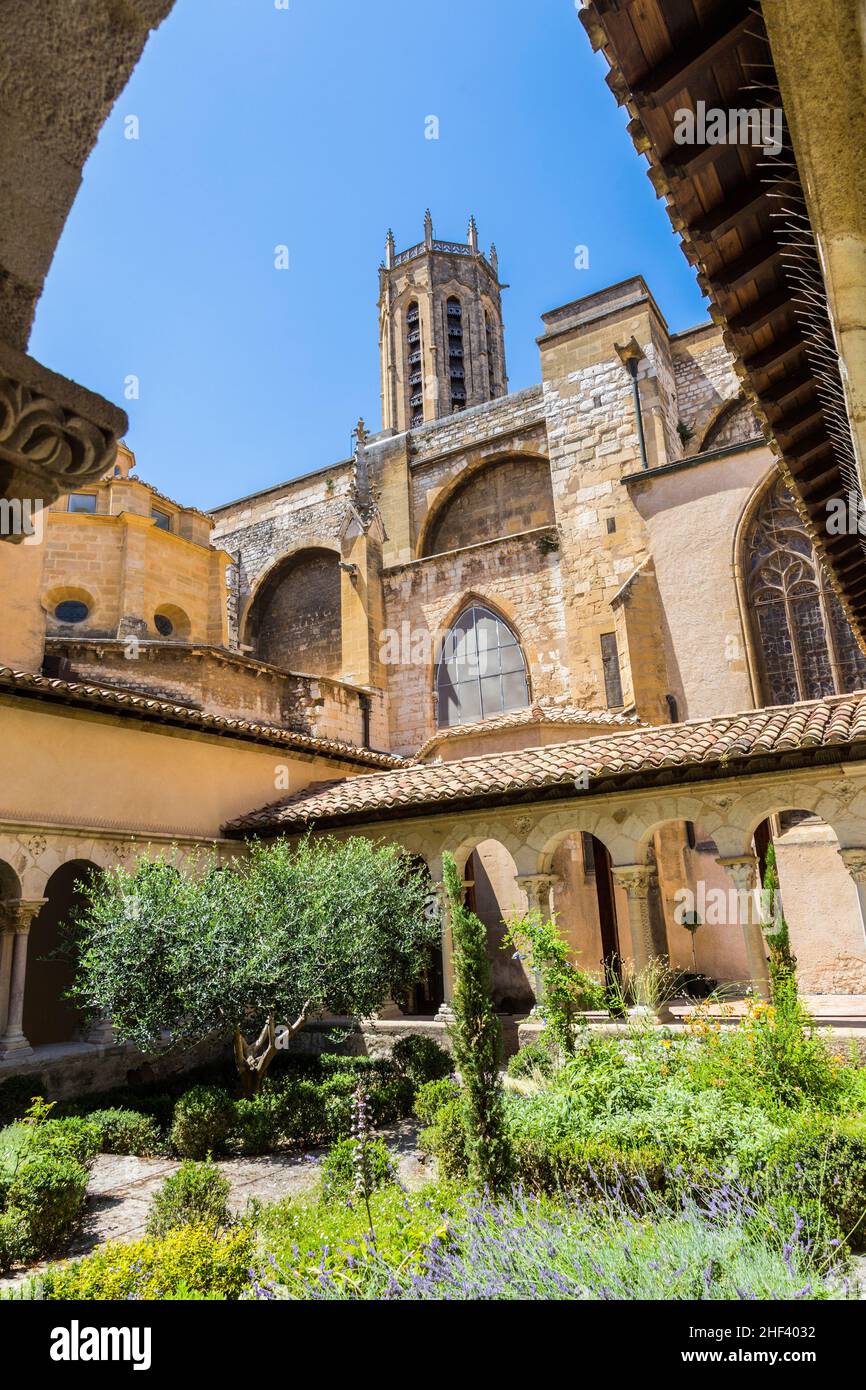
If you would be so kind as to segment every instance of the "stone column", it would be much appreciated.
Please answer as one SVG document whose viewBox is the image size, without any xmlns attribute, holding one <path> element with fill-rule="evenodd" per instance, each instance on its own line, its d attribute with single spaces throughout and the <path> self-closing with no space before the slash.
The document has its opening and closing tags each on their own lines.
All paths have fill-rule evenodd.
<svg viewBox="0 0 866 1390">
<path fill-rule="evenodd" d="M 738 917 L 745 944 L 750 983 L 758 994 L 767 998 L 769 991 L 769 981 L 766 946 L 755 891 L 758 886 L 758 862 L 754 854 L 718 857 L 716 862 L 726 869 L 732 878 L 737 891 Z"/>
<path fill-rule="evenodd" d="M 7 949 L 5 956 L 11 955 L 11 965 L 9 971 L 8 996 L 3 1034 L 0 1038 L 0 1057 L 14 1056 L 19 1057 L 30 1055 L 32 1050 L 22 1028 L 29 930 L 33 920 L 47 899 L 40 899 L 27 902 L 21 900 L 7 904 L 5 910 L 6 929 L 4 935 L 13 937 L 11 952 Z"/>
<path fill-rule="evenodd" d="M 854 882 L 857 889 L 861 918 L 861 924 L 866 932 L 866 848 L 858 847 L 840 847 L 838 852 Z"/>
<path fill-rule="evenodd" d="M 615 884 L 625 889 L 628 895 L 628 906 L 632 956 L 636 971 L 646 967 L 653 953 L 648 900 L 653 868 L 650 864 L 635 864 L 624 866 L 612 866 L 612 873 Z"/>
<path fill-rule="evenodd" d="M 550 895 L 553 887 L 559 880 L 557 876 L 550 874 L 518 874 L 515 881 L 520 889 L 527 895 L 528 911 L 538 910 L 544 920 L 549 919 L 551 915 Z M 532 968 L 535 1005 L 531 1013 L 536 1014 L 543 1001 L 543 982 L 539 969 Z"/>
<path fill-rule="evenodd" d="M 441 925 L 441 939 L 444 1001 L 437 1012 L 437 1018 L 449 1021 L 454 1017 L 452 1005 L 454 988 L 453 940 L 452 936 L 450 903 L 444 882 L 440 881 L 432 884 L 432 891 L 437 901 Z M 473 881 L 463 879 L 462 886 L 465 894 L 473 885 Z"/>
</svg>

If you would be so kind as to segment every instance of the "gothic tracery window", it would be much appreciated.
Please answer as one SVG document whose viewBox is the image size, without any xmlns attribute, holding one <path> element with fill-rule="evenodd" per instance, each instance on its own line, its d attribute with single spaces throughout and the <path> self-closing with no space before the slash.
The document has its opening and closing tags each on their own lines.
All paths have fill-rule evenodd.
<svg viewBox="0 0 866 1390">
<path fill-rule="evenodd" d="M 745 571 L 748 601 L 763 669 L 764 697 L 769 704 L 786 704 L 866 687 L 866 658 L 859 648 L 838 599 L 826 579 L 808 535 L 782 480 L 767 490 L 750 525 L 745 547 Z"/>
<path fill-rule="evenodd" d="M 530 700 L 525 661 L 517 637 L 507 624 L 492 611 L 480 605 L 471 605 L 463 611 L 445 637 L 436 674 L 437 720 L 440 727 L 472 723 L 527 706 Z"/>
</svg>

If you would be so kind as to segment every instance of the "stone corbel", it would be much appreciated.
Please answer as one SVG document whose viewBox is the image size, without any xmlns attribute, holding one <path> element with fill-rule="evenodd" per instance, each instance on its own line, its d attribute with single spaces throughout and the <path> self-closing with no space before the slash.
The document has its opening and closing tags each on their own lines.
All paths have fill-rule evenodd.
<svg viewBox="0 0 866 1390">
<path fill-rule="evenodd" d="M 46 369 L 29 356 L 0 341 L 0 498 L 19 502 L 35 512 L 51 505 L 58 497 L 102 477 L 114 462 L 118 440 L 128 425 L 126 414 L 98 395 Z M 19 526 L 10 534 L 0 534 L 0 539 L 18 543 L 29 533 Z"/>
</svg>

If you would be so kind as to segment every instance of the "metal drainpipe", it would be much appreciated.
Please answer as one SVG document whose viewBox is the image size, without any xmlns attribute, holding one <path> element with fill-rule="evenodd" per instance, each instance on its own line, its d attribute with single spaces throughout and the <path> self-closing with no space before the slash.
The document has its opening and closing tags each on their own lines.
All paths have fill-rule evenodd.
<svg viewBox="0 0 866 1390">
<path fill-rule="evenodd" d="M 627 369 L 631 379 L 640 452 L 643 470 L 649 468 L 643 423 L 638 381 L 638 363 L 635 358 L 629 357 L 626 363 Z"/>
</svg>

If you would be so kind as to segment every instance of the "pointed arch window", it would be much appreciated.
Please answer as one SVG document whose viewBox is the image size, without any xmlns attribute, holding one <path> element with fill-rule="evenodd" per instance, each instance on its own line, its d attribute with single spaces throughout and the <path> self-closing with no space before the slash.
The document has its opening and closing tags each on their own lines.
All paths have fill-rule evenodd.
<svg viewBox="0 0 866 1390">
<path fill-rule="evenodd" d="M 866 687 L 866 658 L 860 649 L 838 599 L 827 580 L 789 492 L 781 480 L 767 491 L 753 518 L 746 537 L 745 562 L 747 597 L 762 667 L 763 697 L 770 704 L 788 704 Z"/>
<path fill-rule="evenodd" d="M 510 627 L 490 609 L 480 605 L 471 605 L 463 611 L 445 637 L 436 673 L 437 722 L 440 727 L 473 723 L 529 705 L 529 690 L 525 661 L 518 639 Z"/>
<path fill-rule="evenodd" d="M 406 310 L 406 346 L 409 388 L 409 416 L 411 428 L 416 428 L 423 424 L 424 415 L 423 406 L 424 381 L 423 376 L 420 312 L 417 301 L 411 301 Z"/>
<path fill-rule="evenodd" d="M 495 397 L 498 393 L 498 368 L 496 356 L 496 338 L 490 313 L 485 313 L 485 329 L 488 364 L 489 386 L 491 398 Z"/>
</svg>

